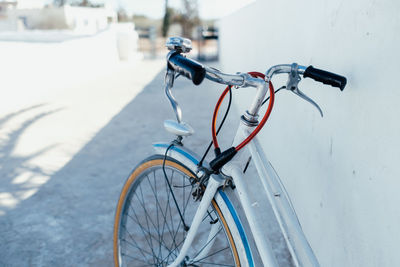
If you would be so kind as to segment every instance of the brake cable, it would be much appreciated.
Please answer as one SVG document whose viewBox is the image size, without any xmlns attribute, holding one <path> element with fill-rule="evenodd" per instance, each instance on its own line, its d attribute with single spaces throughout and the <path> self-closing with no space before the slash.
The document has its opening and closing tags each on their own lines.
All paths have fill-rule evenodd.
<svg viewBox="0 0 400 267">
<path fill-rule="evenodd" d="M 217 130 L 215 135 L 217 136 L 219 133 L 229 113 L 232 101 L 232 86 L 228 86 L 225 90 L 228 89 L 229 89 L 229 99 L 227 107 L 225 111 L 225 113 L 221 122 Z M 199 163 L 198 164 L 199 167 L 202 167 L 204 160 L 207 155 L 213 144 L 213 140 L 212 139 L 208 146 Z M 223 93 L 224 95 L 225 91 Z"/>
</svg>

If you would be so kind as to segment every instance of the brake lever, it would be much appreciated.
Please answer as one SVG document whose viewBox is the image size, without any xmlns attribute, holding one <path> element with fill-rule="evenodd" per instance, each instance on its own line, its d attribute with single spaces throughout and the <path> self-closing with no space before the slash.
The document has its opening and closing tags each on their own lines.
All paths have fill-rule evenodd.
<svg viewBox="0 0 400 267">
<path fill-rule="evenodd" d="M 291 90 L 291 91 L 300 97 L 309 102 L 315 107 L 317 108 L 321 116 L 322 117 L 323 117 L 323 113 L 321 109 L 318 104 L 302 92 L 298 89 L 298 87 L 295 88 L 297 89 Z"/>
<path fill-rule="evenodd" d="M 316 108 L 317 108 L 322 118 L 323 114 L 322 110 L 316 102 L 299 90 L 298 85 L 298 84 L 301 80 L 301 78 L 298 72 L 298 64 L 294 62 L 291 66 L 291 71 L 289 74 L 289 78 L 287 83 L 286 88 L 287 89 L 291 91 L 298 96 L 310 103 Z"/>
</svg>

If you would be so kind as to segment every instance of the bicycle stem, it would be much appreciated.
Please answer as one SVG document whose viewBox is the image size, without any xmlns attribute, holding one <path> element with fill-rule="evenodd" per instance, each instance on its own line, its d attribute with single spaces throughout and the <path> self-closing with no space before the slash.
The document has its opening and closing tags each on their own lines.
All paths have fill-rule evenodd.
<svg viewBox="0 0 400 267">
<path fill-rule="evenodd" d="M 248 86 L 257 88 L 257 91 L 252 103 L 250 107 L 247 111 L 246 115 L 243 116 L 250 115 L 251 117 L 256 119 L 258 117 L 258 113 L 264 99 L 267 93 L 269 84 L 262 79 L 258 78 L 255 78 L 248 74 L 246 74 L 246 77 L 244 86 Z"/>
</svg>

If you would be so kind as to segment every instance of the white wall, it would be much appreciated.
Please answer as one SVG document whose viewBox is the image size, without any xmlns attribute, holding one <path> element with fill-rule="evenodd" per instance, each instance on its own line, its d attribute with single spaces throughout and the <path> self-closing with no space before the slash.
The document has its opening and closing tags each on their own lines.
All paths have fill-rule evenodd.
<svg viewBox="0 0 400 267">
<path fill-rule="evenodd" d="M 42 8 L 44 6 L 45 2 L 44 0 L 18 0 L 18 8 Z M 51 1 L 46 1 L 49 2 Z"/>
<path fill-rule="evenodd" d="M 64 8 L 50 7 L 52 8 L 36 8 L 18 9 L 16 10 L 18 18 L 23 18 L 26 22 L 27 29 L 67 29 L 68 27 L 66 21 Z"/>
<path fill-rule="evenodd" d="M 72 28 L 79 32 L 94 33 L 98 32 L 99 30 L 103 30 L 107 28 L 108 24 L 107 19 L 107 13 L 108 11 L 104 8 L 93 8 L 83 7 L 65 6 L 64 9 L 67 24 Z"/>
<path fill-rule="evenodd" d="M 270 65 L 295 62 L 305 65 L 309 64 L 345 75 L 349 79 L 345 92 L 305 79 L 299 87 L 321 105 L 325 115 L 322 120 L 314 107 L 287 91 L 278 93 L 271 118 L 260 136 L 264 149 L 286 185 L 307 236 L 322 266 L 400 266 L 399 247 L 400 231 L 400 90 L 397 79 L 400 72 L 400 2 L 396 0 L 360 0 L 264 1 L 260 0 L 221 20 L 221 59 L 223 70 L 232 72 L 257 70 L 264 72 Z M 238 106 L 242 110 L 251 97 L 248 90 L 240 95 Z M 282 85 L 276 79 L 276 87 Z"/>
<path fill-rule="evenodd" d="M 34 8 L 20 9 L 16 10 L 18 17 L 22 17 L 26 19 L 28 29 L 70 29 L 83 34 L 93 34 L 101 30 L 105 30 L 108 26 L 107 18 L 109 14 L 108 10 L 104 8 L 100 8 L 78 7 L 66 5 L 67 6 L 61 7 Z"/>
</svg>

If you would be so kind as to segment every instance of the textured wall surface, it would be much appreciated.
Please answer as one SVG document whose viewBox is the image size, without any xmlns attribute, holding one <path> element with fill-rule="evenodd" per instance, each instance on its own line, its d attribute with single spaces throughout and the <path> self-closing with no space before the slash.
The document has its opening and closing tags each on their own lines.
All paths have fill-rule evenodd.
<svg viewBox="0 0 400 267">
<path fill-rule="evenodd" d="M 400 232 L 400 193 L 400 166 L 400 140 L 399 105 L 400 93 L 397 78 L 399 72 L 400 22 L 400 2 L 392 0 L 378 1 L 346 0 L 280 1 L 258 1 L 220 20 L 221 34 L 221 61 L 223 70 L 231 72 L 255 70 L 265 72 L 270 65 L 296 62 L 303 65 L 310 65 L 342 74 L 348 78 L 348 84 L 344 92 L 305 78 L 299 87 L 321 106 L 325 115 L 322 119 L 316 109 L 288 91 L 278 93 L 271 118 L 260 137 L 266 153 L 287 187 L 305 232 L 322 266 L 400 266 L 400 260 L 397 255 Z M 236 99 L 239 110 L 244 110 L 251 99 L 251 90 L 243 90 Z M 284 79 L 275 79 L 276 88 L 284 83 Z"/>
</svg>

